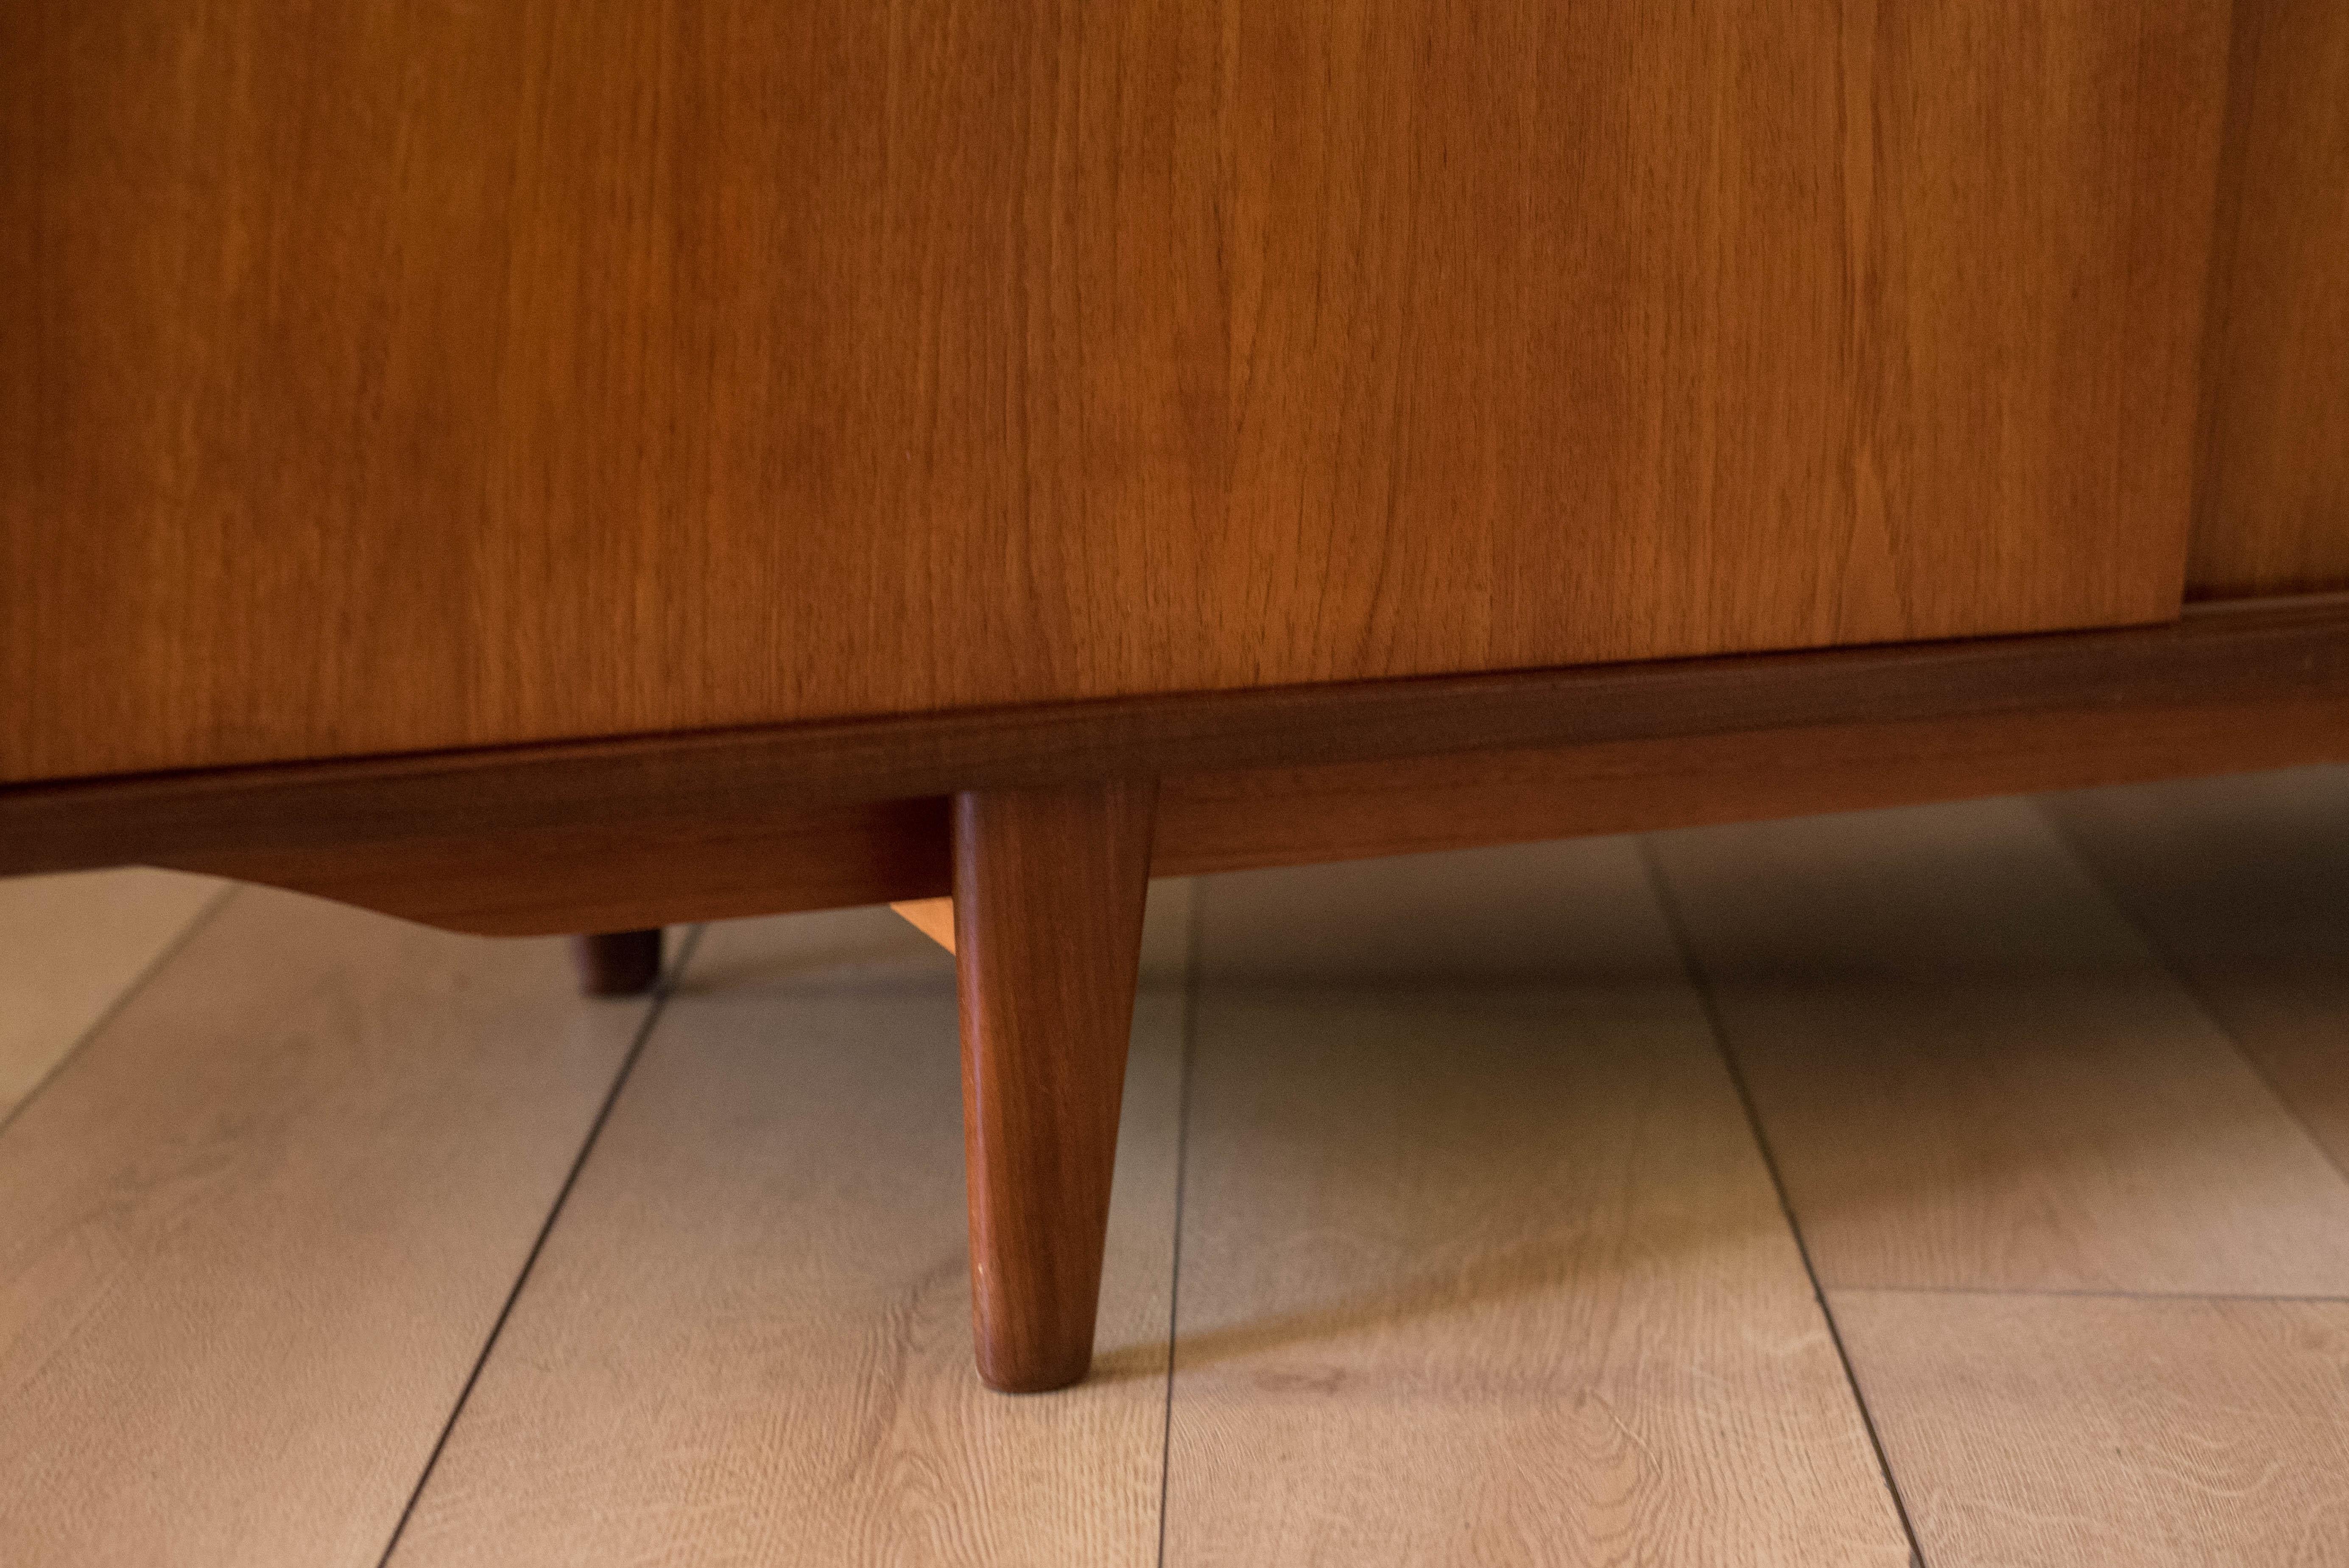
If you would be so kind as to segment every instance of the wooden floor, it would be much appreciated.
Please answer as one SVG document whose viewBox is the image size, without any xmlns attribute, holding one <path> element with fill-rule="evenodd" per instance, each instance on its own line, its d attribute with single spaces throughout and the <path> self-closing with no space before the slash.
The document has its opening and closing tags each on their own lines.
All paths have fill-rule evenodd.
<svg viewBox="0 0 2349 1568">
<path fill-rule="evenodd" d="M 1093 1379 L 1062 1396 L 990 1396 L 969 1372 L 952 975 L 946 958 L 884 911 L 787 917 L 677 933 L 668 993 L 656 1001 L 580 1000 L 556 944 L 451 937 L 285 895 L 143 872 L 1 884 L 0 1108 L 0 1564 L 1087 1563 L 2322 1564 L 2349 1557 L 2349 769 L 1162 883 L 1154 889 Z"/>
</svg>

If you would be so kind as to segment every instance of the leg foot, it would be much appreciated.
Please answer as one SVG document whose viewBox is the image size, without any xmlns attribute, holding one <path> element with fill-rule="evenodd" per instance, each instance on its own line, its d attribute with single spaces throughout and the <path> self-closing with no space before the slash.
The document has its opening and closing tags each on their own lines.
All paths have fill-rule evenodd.
<svg viewBox="0 0 2349 1568">
<path fill-rule="evenodd" d="M 961 1018 L 975 1339 L 979 1374 L 991 1387 L 1015 1392 L 1050 1390 L 1081 1380 L 1090 1365 L 1157 793 L 1154 780 L 1053 789 L 968 791 L 956 799 L 954 899 Z"/>
<path fill-rule="evenodd" d="M 573 954 L 585 994 L 598 996 L 634 995 L 651 990 L 658 978 L 662 961 L 663 931 L 657 929 L 580 935 L 573 938 Z"/>
</svg>

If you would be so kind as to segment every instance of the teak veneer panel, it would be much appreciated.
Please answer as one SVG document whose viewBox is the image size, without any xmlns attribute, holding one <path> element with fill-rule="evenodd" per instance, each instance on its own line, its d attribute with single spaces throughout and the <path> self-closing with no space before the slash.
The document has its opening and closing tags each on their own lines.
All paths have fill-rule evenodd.
<svg viewBox="0 0 2349 1568">
<path fill-rule="evenodd" d="M 254 0 L 19 0 L 0 13 L 0 778 L 36 779 L 1079 698 L 2158 620 L 2175 612 L 2183 566 L 2197 353 L 2226 72 L 2223 0 L 2044 0 L 2022 17 L 1964 0 L 1692 7 L 1378 0 L 955 7 L 917 0 L 366 7 Z"/>
<path fill-rule="evenodd" d="M 2349 10 L 2335 0 L 2236 0 L 2226 148 L 2214 252 L 2205 372 L 2204 449 L 2189 562 L 2189 593 L 2197 597 L 2224 598 L 2349 587 Z"/>
</svg>

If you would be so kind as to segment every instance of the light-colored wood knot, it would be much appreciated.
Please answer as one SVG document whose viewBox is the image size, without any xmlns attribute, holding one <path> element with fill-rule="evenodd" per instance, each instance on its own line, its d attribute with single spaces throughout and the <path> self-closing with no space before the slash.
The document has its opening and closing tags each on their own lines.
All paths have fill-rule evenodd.
<svg viewBox="0 0 2349 1568">
<path fill-rule="evenodd" d="M 952 954 L 956 950 L 953 901 L 949 896 L 926 899 L 893 902 L 890 906 L 893 911 Z"/>
</svg>

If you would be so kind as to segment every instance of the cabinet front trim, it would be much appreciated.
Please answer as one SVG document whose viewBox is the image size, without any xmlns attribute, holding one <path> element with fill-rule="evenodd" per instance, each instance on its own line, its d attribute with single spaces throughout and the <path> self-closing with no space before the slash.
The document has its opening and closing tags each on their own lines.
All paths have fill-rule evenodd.
<svg viewBox="0 0 2349 1568">
<path fill-rule="evenodd" d="M 944 799 L 957 791 L 1156 778 L 1165 781 L 1155 872 L 1164 874 L 2333 760 L 2349 759 L 2349 594 L 2202 607 L 2159 627 L 1040 706 L 495 749 L 26 785 L 0 789 L 0 874 L 140 862 L 201 870 L 307 891 L 452 928 L 502 934 L 602 929 L 943 895 L 947 884 Z"/>
</svg>

